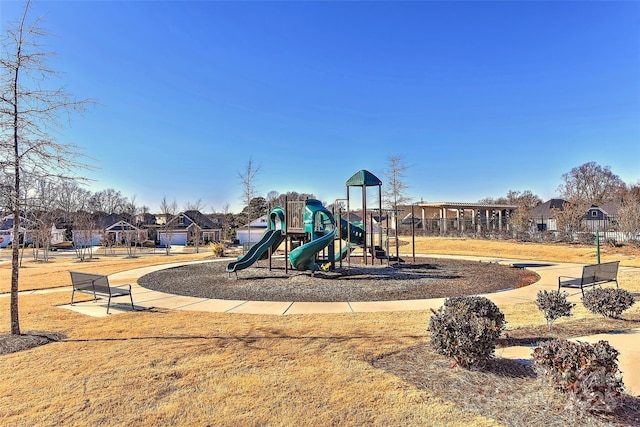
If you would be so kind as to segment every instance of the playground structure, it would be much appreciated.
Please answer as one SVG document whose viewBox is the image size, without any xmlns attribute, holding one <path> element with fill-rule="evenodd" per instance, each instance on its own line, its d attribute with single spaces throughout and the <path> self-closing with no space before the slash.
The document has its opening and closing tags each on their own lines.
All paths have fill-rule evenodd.
<svg viewBox="0 0 640 427">
<path fill-rule="evenodd" d="M 351 222 L 343 218 L 340 207 L 337 215 L 339 222 L 335 218 L 335 214 L 322 205 L 320 201 L 313 199 L 302 201 L 286 201 L 284 208 L 277 206 L 271 209 L 268 216 L 268 228 L 257 243 L 253 245 L 247 253 L 228 265 L 226 270 L 229 274 L 246 268 L 261 260 L 268 259 L 270 269 L 272 254 L 285 242 L 285 269 L 288 273 L 289 265 L 296 270 L 308 270 L 314 273 L 319 270 L 335 269 L 335 263 L 349 258 L 355 249 L 362 248 L 362 261 L 367 265 L 369 255 L 373 265 L 374 259 L 401 260 L 388 256 L 382 245 L 382 230 L 378 227 L 379 245 L 375 245 L 375 236 L 372 217 L 368 219 L 366 203 L 366 188 L 370 186 L 379 186 L 379 200 L 381 200 L 381 181 L 371 173 L 365 170 L 360 170 L 347 181 L 347 216 L 350 211 L 350 186 L 362 187 L 362 222 Z M 336 252 L 336 239 L 339 246 Z M 380 204 L 378 211 L 383 212 Z"/>
</svg>

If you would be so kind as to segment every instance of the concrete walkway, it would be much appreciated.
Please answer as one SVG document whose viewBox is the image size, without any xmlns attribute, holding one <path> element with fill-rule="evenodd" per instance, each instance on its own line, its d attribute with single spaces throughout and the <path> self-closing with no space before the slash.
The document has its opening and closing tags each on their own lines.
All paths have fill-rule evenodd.
<svg viewBox="0 0 640 427">
<path fill-rule="evenodd" d="M 184 265 L 190 263 L 176 263 L 147 267 L 116 273 L 109 276 L 113 283 L 131 283 L 134 303 L 138 309 L 159 308 L 177 310 L 276 315 L 309 314 L 327 314 L 331 313 L 397 311 L 437 309 L 443 305 L 444 298 L 412 300 L 368 302 L 275 302 L 211 299 L 174 295 L 146 289 L 137 284 L 138 278 L 153 271 Z M 583 265 L 577 264 L 471 256 L 446 256 L 428 255 L 429 257 L 467 260 L 496 263 L 526 268 L 535 272 L 540 276 L 540 280 L 531 286 L 484 295 L 500 307 L 508 305 L 534 301 L 539 290 L 557 290 L 558 275 L 580 277 Z M 606 340 L 620 352 L 619 366 L 624 376 L 624 381 L 628 393 L 635 396 L 640 396 L 640 328 L 628 332 L 605 334 L 576 338 L 580 341 L 591 342 Z M 106 316 L 106 301 L 100 299 L 97 303 L 92 301 L 61 306 L 87 315 L 99 317 Z M 517 359 L 530 359 L 533 347 L 511 347 L 497 350 L 496 356 Z M 131 307 L 127 297 L 121 297 L 112 299 L 110 312 L 114 314 L 131 311 Z M 581 290 L 562 288 L 569 293 L 568 301 L 581 303 Z M 71 287 L 52 290 L 35 291 L 31 293 L 58 291 L 71 292 Z M 640 271 L 638 268 L 620 267 L 620 271 Z M 226 258 L 219 262 L 229 262 Z M 198 261 L 194 263 L 212 261 Z"/>
</svg>

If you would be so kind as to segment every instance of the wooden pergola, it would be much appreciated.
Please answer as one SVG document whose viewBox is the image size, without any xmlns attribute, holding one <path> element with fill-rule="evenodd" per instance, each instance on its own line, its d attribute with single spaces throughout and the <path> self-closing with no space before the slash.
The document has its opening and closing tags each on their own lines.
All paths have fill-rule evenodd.
<svg viewBox="0 0 640 427">
<path fill-rule="evenodd" d="M 484 230 L 494 230 L 503 231 L 503 222 L 508 231 L 509 219 L 517 208 L 516 205 L 478 203 L 444 202 L 432 202 L 430 203 L 418 203 L 413 206 L 420 210 L 418 218 L 421 218 L 422 228 L 426 230 L 426 221 L 427 217 L 426 212 L 431 211 L 437 211 L 440 233 L 446 234 L 450 226 L 461 231 L 465 231 L 465 226 L 471 226 L 473 231 L 482 231 L 484 225 Z"/>
</svg>

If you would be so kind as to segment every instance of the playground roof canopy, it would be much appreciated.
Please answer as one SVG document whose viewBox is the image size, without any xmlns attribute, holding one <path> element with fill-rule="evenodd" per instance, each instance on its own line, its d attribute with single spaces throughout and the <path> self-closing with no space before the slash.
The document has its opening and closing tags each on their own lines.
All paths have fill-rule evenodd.
<svg viewBox="0 0 640 427">
<path fill-rule="evenodd" d="M 378 186 L 382 185 L 382 181 L 378 178 L 372 173 L 366 170 L 360 170 L 347 180 L 346 185 L 349 186 Z"/>
</svg>

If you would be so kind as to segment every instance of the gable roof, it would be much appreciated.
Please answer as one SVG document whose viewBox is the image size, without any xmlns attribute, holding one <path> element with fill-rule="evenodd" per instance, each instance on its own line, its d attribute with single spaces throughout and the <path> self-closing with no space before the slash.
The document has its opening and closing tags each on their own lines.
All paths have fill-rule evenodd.
<svg viewBox="0 0 640 427">
<path fill-rule="evenodd" d="M 191 224 L 185 224 L 184 227 L 186 228 L 192 224 L 196 224 L 199 228 L 207 230 L 208 229 L 217 229 L 216 225 L 211 219 L 211 218 L 197 210 L 188 210 L 177 215 L 168 222 L 171 223 L 175 223 L 181 217 L 186 217 Z"/>
<path fill-rule="evenodd" d="M 139 230 L 139 228 L 135 226 L 124 220 L 121 220 L 105 228 L 105 230 L 110 231 L 121 231 L 125 230 L 126 231 Z"/>
<path fill-rule="evenodd" d="M 589 210 L 593 209 L 597 209 L 601 211 L 605 214 L 611 217 L 612 216 L 617 216 L 618 214 L 618 210 L 621 204 L 620 202 L 616 201 L 610 201 L 597 206 L 593 204 Z"/>
<path fill-rule="evenodd" d="M 105 229 L 123 220 L 122 216 L 114 213 L 110 214 L 100 212 L 93 215 L 93 219 L 96 229 Z"/>
<path fill-rule="evenodd" d="M 566 200 L 557 198 L 558 199 L 551 199 L 546 202 L 542 203 L 531 209 L 530 213 L 531 217 L 552 217 L 553 215 L 552 210 L 555 209 L 562 210 L 564 204 L 568 202 Z"/>
</svg>

